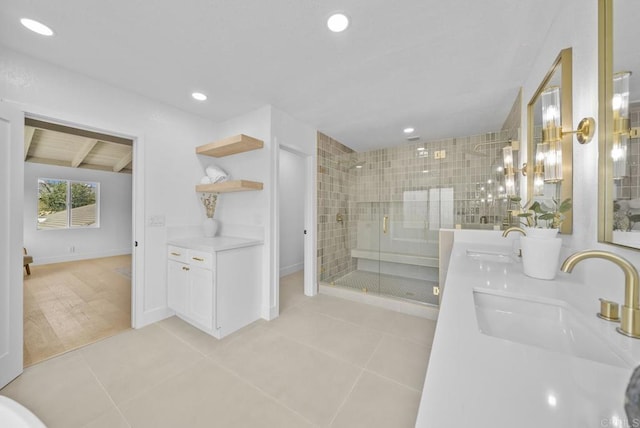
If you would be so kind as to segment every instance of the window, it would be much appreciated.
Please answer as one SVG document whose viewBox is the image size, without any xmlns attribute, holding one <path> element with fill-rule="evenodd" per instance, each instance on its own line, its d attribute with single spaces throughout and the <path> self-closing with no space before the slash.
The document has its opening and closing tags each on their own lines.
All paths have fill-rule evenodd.
<svg viewBox="0 0 640 428">
<path fill-rule="evenodd" d="M 38 178 L 38 213 L 37 230 L 99 227 L 99 183 L 56 179 L 48 179 Z"/>
</svg>

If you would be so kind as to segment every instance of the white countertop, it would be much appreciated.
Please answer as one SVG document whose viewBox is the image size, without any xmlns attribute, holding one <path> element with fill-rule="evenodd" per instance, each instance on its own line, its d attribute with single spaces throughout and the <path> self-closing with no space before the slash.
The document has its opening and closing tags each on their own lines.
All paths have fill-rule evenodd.
<svg viewBox="0 0 640 428">
<path fill-rule="evenodd" d="M 640 360 L 640 340 L 626 337 L 615 332 L 618 323 L 607 322 L 596 317 L 600 302 L 590 296 L 587 305 L 580 293 L 584 288 L 571 274 L 559 273 L 554 281 L 536 280 L 523 275 L 521 262 L 510 264 L 473 260 L 467 256 L 466 249 L 511 250 L 511 241 L 499 238 L 499 232 L 456 231 L 454 244 L 418 416 L 416 427 L 546 427 L 624 427 L 626 423 L 624 408 L 624 395 L 631 373 Z M 580 321 L 607 343 L 622 360 L 622 368 L 483 334 L 478 327 L 473 294 L 474 288 L 565 301 L 580 315 Z"/>
<path fill-rule="evenodd" d="M 261 240 L 243 238 L 224 236 L 210 238 L 200 237 L 173 239 L 168 240 L 168 245 L 172 245 L 178 247 L 210 252 L 227 250 L 251 246 L 263 244 Z"/>
</svg>

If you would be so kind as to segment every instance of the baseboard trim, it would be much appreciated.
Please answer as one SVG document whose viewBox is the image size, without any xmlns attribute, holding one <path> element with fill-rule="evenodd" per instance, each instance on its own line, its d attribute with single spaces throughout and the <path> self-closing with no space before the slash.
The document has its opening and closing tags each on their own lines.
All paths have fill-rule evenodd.
<svg viewBox="0 0 640 428">
<path fill-rule="evenodd" d="M 58 263 L 82 260 L 92 259 L 115 256 L 132 254 L 131 248 L 124 249 L 119 249 L 104 251 L 93 253 L 72 253 L 59 256 L 41 257 L 34 257 L 34 262 L 31 264 L 35 266 L 47 264 Z"/>
<path fill-rule="evenodd" d="M 296 264 L 281 268 L 280 267 L 279 276 L 281 277 L 286 276 L 304 269 L 304 264 L 305 263 L 301 262 Z"/>
</svg>

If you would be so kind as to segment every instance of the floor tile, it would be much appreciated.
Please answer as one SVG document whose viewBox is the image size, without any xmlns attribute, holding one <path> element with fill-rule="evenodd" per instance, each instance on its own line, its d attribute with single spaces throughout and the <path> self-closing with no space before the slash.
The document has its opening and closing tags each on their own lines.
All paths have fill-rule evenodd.
<svg viewBox="0 0 640 428">
<path fill-rule="evenodd" d="M 337 428 L 378 428 L 414 428 L 420 399 L 420 393 L 393 382 L 365 371 L 337 415 L 331 426 Z"/>
<path fill-rule="evenodd" d="M 203 354 L 210 354 L 220 346 L 221 342 L 220 340 L 198 329 L 176 316 L 174 316 L 158 322 L 158 325 L 183 340 Z"/>
<path fill-rule="evenodd" d="M 81 428 L 130 428 L 129 424 L 124 418 L 118 410 L 114 406 L 114 408 L 110 410 L 104 414 L 85 425 Z"/>
<path fill-rule="evenodd" d="M 199 360 L 204 358 L 202 354 L 157 325 L 151 325 L 138 330 L 129 331 L 82 349 L 81 352 L 96 375 L 116 404 L 122 403 L 167 378 L 189 367 Z"/>
<path fill-rule="evenodd" d="M 357 324 L 374 330 L 384 331 L 391 322 L 395 318 L 396 312 L 361 303 L 350 301 L 336 297 L 319 294 L 312 299 L 299 305 L 298 308 L 318 312 L 339 319 Z"/>
<path fill-rule="evenodd" d="M 401 313 L 395 313 L 392 322 L 384 327 L 382 331 L 412 340 L 418 343 L 430 346 L 432 345 L 436 327 L 436 321 Z"/>
<path fill-rule="evenodd" d="M 367 369 L 380 375 L 394 380 L 416 390 L 421 391 L 423 387 L 431 348 L 400 337 L 385 334 L 375 352 L 371 360 L 367 365 Z"/>
<path fill-rule="evenodd" d="M 304 279 L 303 277 L 304 271 L 300 271 L 287 276 L 285 276 L 280 278 L 279 297 L 280 295 L 279 306 L 281 313 L 311 298 L 304 295 Z"/>
<path fill-rule="evenodd" d="M 223 368 L 208 360 L 203 360 L 184 372 L 167 380 L 122 406 L 122 410 L 132 427 L 139 428 L 187 427 L 191 428 L 220 427 L 266 427 L 283 428 L 312 427 L 301 416 L 293 412 Z"/>
<path fill-rule="evenodd" d="M 289 339 L 270 329 L 263 327 L 258 327 L 246 333 L 239 339 L 232 341 L 212 355 L 215 359 L 247 381 L 252 383 L 316 425 L 327 425 L 351 389 L 353 384 L 360 373 L 361 369 Z"/>
<path fill-rule="evenodd" d="M 267 326 L 290 338 L 318 349 L 335 357 L 343 359 L 355 365 L 363 367 L 371 357 L 381 338 L 382 333 L 348 322 L 340 320 L 318 313 L 304 311 L 296 308 L 292 309 L 284 313 L 277 319 L 267 324 Z"/>
<path fill-rule="evenodd" d="M 48 428 L 57 428 L 79 427 L 93 420 L 113 408 L 113 404 L 92 373 L 88 365 L 78 351 L 74 351 L 51 359 L 26 369 L 23 374 L 3 389 L 0 393 L 13 399 L 28 408 L 46 424 Z"/>
</svg>

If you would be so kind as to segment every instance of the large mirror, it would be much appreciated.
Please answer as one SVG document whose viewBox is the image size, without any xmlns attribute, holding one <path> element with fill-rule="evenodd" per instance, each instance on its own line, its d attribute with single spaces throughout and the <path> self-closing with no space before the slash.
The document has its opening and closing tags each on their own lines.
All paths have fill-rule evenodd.
<svg viewBox="0 0 640 428">
<path fill-rule="evenodd" d="M 640 248 L 640 139 L 638 134 L 640 129 L 640 58 L 637 45 L 640 38 L 640 26 L 636 23 L 640 13 L 640 0 L 599 0 L 599 54 L 600 58 L 599 83 L 600 102 L 599 151 L 600 166 L 599 189 L 599 241 L 636 248 Z"/>
<path fill-rule="evenodd" d="M 548 211 L 555 211 L 564 201 L 571 200 L 573 190 L 572 175 L 572 134 L 563 131 L 572 130 L 572 48 L 562 50 L 538 88 L 528 105 L 528 137 L 527 192 L 530 202 L 537 201 Z M 572 234 L 572 209 L 564 213 L 565 217 L 559 231 L 564 234 Z"/>
</svg>

